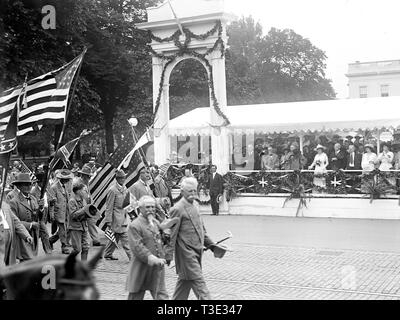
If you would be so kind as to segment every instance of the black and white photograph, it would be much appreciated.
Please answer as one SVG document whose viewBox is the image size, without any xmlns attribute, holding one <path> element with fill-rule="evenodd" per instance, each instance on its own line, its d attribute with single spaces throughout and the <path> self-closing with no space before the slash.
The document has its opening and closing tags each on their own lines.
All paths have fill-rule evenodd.
<svg viewBox="0 0 400 320">
<path fill-rule="evenodd" d="M 245 301 L 259 300 L 400 300 L 400 39 L 399 1 L 393 0 L 57 0 L 0 0 L 0 300 L 164 300 L 151 310 L 153 317 L 238 316 L 250 310 Z M 209 300 L 202 305 L 172 304 L 166 300 Z"/>
</svg>

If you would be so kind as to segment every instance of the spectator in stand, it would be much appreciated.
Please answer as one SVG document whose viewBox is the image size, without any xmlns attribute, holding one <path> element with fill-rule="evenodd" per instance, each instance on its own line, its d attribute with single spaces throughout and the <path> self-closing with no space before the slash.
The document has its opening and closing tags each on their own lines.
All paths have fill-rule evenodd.
<svg viewBox="0 0 400 320">
<path fill-rule="evenodd" d="M 289 160 L 289 170 L 299 170 L 303 169 L 304 166 L 307 161 L 305 157 L 300 152 L 298 144 L 295 142 L 290 145 Z"/>
<path fill-rule="evenodd" d="M 388 145 L 384 143 L 383 145 L 382 143 L 382 152 L 378 155 L 379 170 L 386 171 L 390 170 L 393 168 L 394 156 L 393 152 L 391 152 Z"/>
<path fill-rule="evenodd" d="M 346 167 L 346 161 L 347 159 L 346 154 L 344 150 L 342 150 L 342 147 L 340 143 L 335 143 L 333 152 L 330 155 L 329 159 L 330 169 L 334 170 L 345 169 Z"/>
<path fill-rule="evenodd" d="M 318 145 L 315 149 L 318 153 L 315 155 L 313 163 L 309 166 L 309 170 L 313 169 L 315 166 L 314 174 L 314 178 L 313 182 L 316 187 L 326 188 L 326 179 L 327 178 L 319 176 L 326 173 L 328 164 L 329 164 L 328 157 L 325 152 L 326 148 L 322 145 Z"/>
<path fill-rule="evenodd" d="M 261 159 L 261 161 L 262 169 L 267 170 L 275 170 L 279 169 L 279 158 L 274 149 L 271 145 L 270 147 L 269 145 L 267 154 L 263 155 Z"/>
<path fill-rule="evenodd" d="M 288 145 L 285 144 L 283 147 L 283 154 L 280 159 L 280 166 L 281 170 L 289 170 L 289 159 L 290 155 L 289 153 L 290 149 L 289 149 Z"/>
<path fill-rule="evenodd" d="M 362 157 L 361 166 L 364 172 L 368 172 L 374 170 L 378 160 L 376 153 L 373 152 L 374 148 L 372 144 L 367 144 L 363 147 L 365 148 L 365 152 Z"/>
<path fill-rule="evenodd" d="M 355 146 L 352 144 L 350 144 L 348 150 L 348 155 L 349 153 L 347 160 L 346 170 L 361 170 L 362 154 L 356 151 Z"/>
<path fill-rule="evenodd" d="M 303 154 L 306 159 L 307 163 L 306 161 L 305 167 L 309 167 L 313 161 L 315 156 L 315 153 L 311 151 L 309 146 L 304 146 L 303 149 Z"/>
</svg>

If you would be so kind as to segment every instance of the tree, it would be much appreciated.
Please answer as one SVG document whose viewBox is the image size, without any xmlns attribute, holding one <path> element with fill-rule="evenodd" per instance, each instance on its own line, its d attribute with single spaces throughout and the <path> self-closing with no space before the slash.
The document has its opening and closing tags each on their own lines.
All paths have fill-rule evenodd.
<svg viewBox="0 0 400 320">
<path fill-rule="evenodd" d="M 147 88 L 151 87 L 151 59 L 146 45 L 150 40 L 147 33 L 137 29 L 135 25 L 146 20 L 146 7 L 156 4 L 157 0 L 108 0 L 104 1 L 88 0 L 39 0 L 13 1 L 1 0 L 0 29 L 4 35 L 0 40 L 0 90 L 22 83 L 27 73 L 29 79 L 58 68 L 75 57 L 87 46 L 88 50 L 85 56 L 75 95 L 68 119 L 65 139 L 76 136 L 84 129 L 105 128 L 108 151 L 113 152 L 114 134 L 113 121 L 118 115 L 118 110 L 136 112 L 136 108 L 144 108 L 146 113 L 151 114 L 152 107 L 147 98 L 152 95 Z M 44 5 L 53 5 L 56 10 L 56 30 L 44 30 L 41 25 L 42 16 L 41 9 Z M 121 125 L 116 122 L 117 134 Z"/>
<path fill-rule="evenodd" d="M 326 54 L 306 39 L 289 29 L 280 30 L 273 27 L 266 36 L 262 36 L 262 27 L 250 17 L 242 18 L 238 21 L 234 22 L 228 27 L 229 42 L 230 48 L 227 53 L 227 88 L 229 104 L 244 104 L 297 101 L 332 99 L 336 97 L 331 85 L 331 81 L 325 78 Z"/>
</svg>

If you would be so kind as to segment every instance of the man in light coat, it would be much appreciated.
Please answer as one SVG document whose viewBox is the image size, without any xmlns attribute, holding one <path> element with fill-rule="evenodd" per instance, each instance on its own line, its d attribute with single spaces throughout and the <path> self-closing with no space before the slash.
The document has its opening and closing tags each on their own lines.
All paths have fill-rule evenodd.
<svg viewBox="0 0 400 320">
<path fill-rule="evenodd" d="M 199 206 L 195 199 L 197 195 L 197 188 L 198 184 L 195 178 L 189 177 L 184 180 L 181 186 L 182 198 L 171 208 L 170 215 L 170 219 L 177 218 L 177 222 L 171 232 L 171 239 L 169 243 L 166 247 L 166 258 L 168 265 L 172 258 L 175 254 L 175 262 L 178 278 L 173 297 L 174 300 L 187 300 L 191 289 L 193 290 L 198 299 L 203 300 L 211 299 L 210 294 L 203 277 L 201 261 L 203 253 L 203 247 L 209 247 L 213 252 L 214 248 L 214 243 L 207 234 L 200 215 Z"/>
<path fill-rule="evenodd" d="M 129 192 L 125 186 L 126 176 L 123 170 L 118 170 L 115 177 L 116 183 L 110 187 L 107 195 L 105 215 L 105 225 L 113 231 L 115 235 L 116 242 L 120 242 L 130 261 L 132 254 L 130 250 L 127 229 L 128 231 L 129 217 L 126 207 L 129 206 Z M 118 258 L 112 255 L 116 247 L 116 246 L 110 239 L 106 246 L 105 251 L 104 258 L 108 260 L 118 260 Z"/>
<path fill-rule="evenodd" d="M 7 203 L 3 202 L 2 204 L 2 208 L 0 208 L 0 268 L 6 266 L 16 264 L 17 260 L 17 243 L 18 239 L 22 239 L 24 241 L 28 244 L 33 245 L 33 239 L 27 230 L 17 216 L 12 212 L 10 207 Z"/>
<path fill-rule="evenodd" d="M 42 200 L 38 203 L 37 199 L 32 195 L 30 193 L 32 182 L 28 173 L 18 173 L 13 183 L 18 193 L 10 200 L 9 204 L 12 211 L 19 219 L 28 231 L 33 239 L 33 245 L 28 244 L 22 239 L 18 237 L 18 247 L 17 258 L 21 261 L 29 260 L 38 255 L 39 231 L 40 223 L 39 225 L 40 215 L 44 215 L 44 201 Z"/>
<path fill-rule="evenodd" d="M 73 175 L 71 171 L 66 169 L 62 169 L 56 173 L 57 181 L 53 183 L 50 187 L 49 192 L 49 201 L 50 205 L 49 210 L 50 219 L 55 221 L 58 228 L 58 232 L 54 235 L 50 237 L 50 244 L 52 245 L 59 239 L 61 242 L 62 254 L 69 254 L 68 245 L 68 240 L 69 236 L 67 231 L 68 217 L 69 212 L 68 203 L 72 195 L 72 183 Z"/>
<path fill-rule="evenodd" d="M 166 262 L 164 250 L 161 237 L 161 228 L 160 223 L 156 220 L 155 215 L 156 202 L 154 198 L 150 196 L 144 196 L 138 200 L 140 213 L 136 219 L 130 224 L 128 232 L 130 247 L 133 254 L 133 258 L 129 268 L 127 280 L 126 289 L 129 293 L 128 300 L 143 300 L 146 290 L 149 290 L 154 300 L 167 300 L 169 299 L 165 284 L 165 271 L 164 266 Z"/>
<path fill-rule="evenodd" d="M 129 192 L 134 196 L 136 202 L 142 197 L 146 195 L 148 195 L 154 197 L 153 191 L 152 191 L 150 187 L 149 182 L 151 178 L 149 169 L 147 167 L 143 167 L 139 172 L 139 179 L 129 188 Z"/>
</svg>

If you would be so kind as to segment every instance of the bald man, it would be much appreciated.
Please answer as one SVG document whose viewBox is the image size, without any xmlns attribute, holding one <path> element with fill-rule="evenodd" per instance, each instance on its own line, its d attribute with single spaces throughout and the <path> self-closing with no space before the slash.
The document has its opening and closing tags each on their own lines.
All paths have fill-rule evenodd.
<svg viewBox="0 0 400 320">
<path fill-rule="evenodd" d="M 210 294 L 205 282 L 202 271 L 201 261 L 204 247 L 209 247 L 213 251 L 213 242 L 207 234 L 202 220 L 200 215 L 198 202 L 194 201 L 197 195 L 197 180 L 192 177 L 185 178 L 181 185 L 182 198 L 171 208 L 170 215 L 171 219 L 177 218 L 177 222 L 171 232 L 171 239 L 169 243 L 166 247 L 166 258 L 168 265 L 172 258 L 175 254 L 175 262 L 178 278 L 173 297 L 174 300 L 187 300 L 191 289 L 192 289 L 199 300 L 206 300 L 211 299 Z"/>
</svg>

